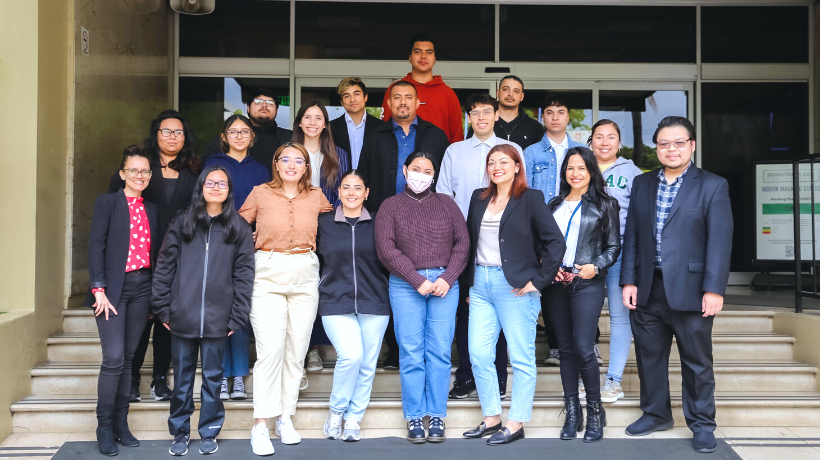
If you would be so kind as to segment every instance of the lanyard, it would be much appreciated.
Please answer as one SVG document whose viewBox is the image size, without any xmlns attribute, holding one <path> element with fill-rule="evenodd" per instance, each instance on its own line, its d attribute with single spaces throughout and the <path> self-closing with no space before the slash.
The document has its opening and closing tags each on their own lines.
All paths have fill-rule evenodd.
<svg viewBox="0 0 820 460">
<path fill-rule="evenodd" d="M 570 229 L 571 223 L 574 216 L 582 204 L 582 200 L 576 207 L 572 213 L 568 222 L 566 231 L 564 235 L 565 241 L 566 243 Z"/>
</svg>

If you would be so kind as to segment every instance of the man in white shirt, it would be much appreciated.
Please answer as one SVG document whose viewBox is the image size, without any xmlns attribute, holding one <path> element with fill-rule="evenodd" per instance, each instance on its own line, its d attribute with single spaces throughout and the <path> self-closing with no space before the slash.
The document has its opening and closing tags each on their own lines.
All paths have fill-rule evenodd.
<svg viewBox="0 0 820 460">
<path fill-rule="evenodd" d="M 348 153 L 348 163 L 352 169 L 357 169 L 364 138 L 384 122 L 373 116 L 367 114 L 365 109 L 368 95 L 366 86 L 360 77 L 347 77 L 340 82 L 337 91 L 345 111 L 344 115 L 335 119 L 330 122 L 331 133 L 336 146 Z"/>
<path fill-rule="evenodd" d="M 474 134 L 471 138 L 451 144 L 445 152 L 436 189 L 437 193 L 448 195 L 453 197 L 466 219 L 470 201 L 473 191 L 488 186 L 488 178 L 486 174 L 486 159 L 489 152 L 496 144 L 508 144 L 514 146 L 523 157 L 522 149 L 516 144 L 497 137 L 494 132 L 494 126 L 498 119 L 498 102 L 488 94 L 473 94 L 467 100 L 465 105 Z M 460 364 L 456 371 L 454 385 L 449 395 L 450 399 L 462 399 L 476 393 L 469 356 L 468 343 L 469 306 L 467 302 L 468 289 L 462 289 L 460 293 L 456 322 L 456 345 Z M 503 332 L 499 336 L 496 351 L 496 367 L 502 399 L 506 394 L 507 372 L 507 347 Z"/>
</svg>

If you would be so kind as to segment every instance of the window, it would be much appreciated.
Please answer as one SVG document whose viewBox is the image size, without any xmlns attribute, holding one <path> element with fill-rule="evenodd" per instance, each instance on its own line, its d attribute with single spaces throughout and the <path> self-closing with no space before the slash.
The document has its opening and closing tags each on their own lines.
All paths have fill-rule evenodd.
<svg viewBox="0 0 820 460">
<path fill-rule="evenodd" d="M 721 175 L 728 180 L 734 221 L 734 230 L 731 271 L 759 271 L 761 267 L 751 263 L 756 253 L 755 192 L 754 187 L 754 162 L 761 160 L 790 160 L 808 153 L 809 128 L 808 119 L 808 85 L 804 83 L 702 83 L 702 138 L 698 144 L 702 157 L 702 165 L 705 170 Z"/>
<path fill-rule="evenodd" d="M 494 61 L 494 5 L 408 3 L 297 2 L 296 7 L 296 57 L 306 59 L 354 59 L 377 60 L 406 60 L 410 53 L 408 41 L 412 35 L 423 32 L 430 33 L 436 41 L 436 58 L 443 60 L 466 61 Z"/>
<path fill-rule="evenodd" d="M 180 35 L 179 44 L 180 56 L 215 57 L 289 58 L 290 20 L 290 2 L 238 0 L 217 0 L 214 12 L 206 15 L 197 15 L 179 14 Z"/>
<path fill-rule="evenodd" d="M 574 62 L 693 63 L 696 59 L 696 7 L 597 6 L 527 5 L 501 5 L 500 56 L 502 61 L 555 62 Z"/>
<path fill-rule="evenodd" d="M 702 62 L 707 63 L 808 63 L 808 10 L 807 6 L 780 7 L 758 6 L 756 7 L 703 7 L 701 11 L 702 43 Z"/>
<path fill-rule="evenodd" d="M 189 119 L 198 145 L 198 150 L 200 154 L 204 153 L 209 142 L 221 131 L 224 121 L 230 116 L 236 113 L 247 115 L 247 108 L 245 103 L 250 97 L 249 91 L 257 87 L 269 87 L 280 94 L 280 106 L 278 110 L 276 120 L 278 125 L 285 128 L 289 128 L 290 105 L 287 94 L 289 90 L 288 79 L 241 78 L 201 77 L 179 77 L 179 111 Z"/>
</svg>

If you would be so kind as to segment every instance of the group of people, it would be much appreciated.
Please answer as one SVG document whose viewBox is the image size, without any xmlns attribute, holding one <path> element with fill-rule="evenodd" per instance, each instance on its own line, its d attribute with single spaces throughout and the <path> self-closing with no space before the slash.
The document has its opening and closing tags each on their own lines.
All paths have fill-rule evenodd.
<svg viewBox="0 0 820 460">
<path fill-rule="evenodd" d="M 223 400 L 248 398 L 243 379 L 249 374 L 249 339 L 255 337 L 252 448 L 257 456 L 275 453 L 266 421 L 275 417 L 275 433 L 285 445 L 302 441 L 292 422 L 300 391 L 309 385 L 304 365 L 322 367 L 317 346 L 331 344 L 337 355 L 325 429 L 326 438 L 358 441 L 383 341 L 389 350 L 383 367 L 399 369 L 403 412 L 410 443 L 444 442 L 448 399 L 478 394 L 484 419 L 462 435 L 499 446 L 524 438 L 524 424 L 530 422 L 536 385 L 536 335 L 540 313 L 550 348 L 547 363 L 560 365 L 565 417 L 560 439 L 573 439 L 583 430 L 585 443 L 601 440 L 606 422 L 605 403 L 624 397 L 620 384 L 633 336 L 641 385 L 641 418 L 626 428 L 627 435 L 642 436 L 673 426 L 668 381 L 668 359 L 673 336 L 677 339 L 683 371 L 683 411 L 697 452 L 716 450 L 711 328 L 728 281 L 732 223 L 727 181 L 691 164 L 696 145 L 694 128 L 686 118 L 671 116 L 661 120 L 653 137 L 662 169 L 643 174 L 630 160 L 618 156 L 621 138 L 618 124 L 602 118 L 593 127 L 586 146 L 575 143 L 566 134 L 571 102 L 555 93 L 542 103 L 543 125 L 520 109 L 525 83 L 513 74 L 502 79 L 496 97 L 474 93 L 463 105 L 471 127 L 463 141 L 462 107 L 453 91 L 432 74 L 436 47 L 431 37 L 420 35 L 410 39 L 411 74 L 391 85 L 385 97 L 384 121 L 366 114 L 367 88 L 359 77 L 343 78 L 337 90 L 346 114 L 332 121 L 320 101 L 306 101 L 296 114 L 293 133 L 275 125 L 278 97 L 267 89 L 255 89 L 247 104 L 249 116 L 231 115 L 200 160 L 190 126 L 183 115 L 169 109 L 154 119 L 143 147 L 128 146 L 108 192 L 96 200 L 89 246 L 90 289 L 86 304 L 95 310 L 103 354 L 98 385 L 97 437 L 101 454 L 118 455 L 117 445 L 139 446 L 128 427 L 129 401 L 139 400 L 139 371 L 153 327 L 154 364 L 151 392 L 156 399 L 170 399 L 171 455 L 187 454 L 197 360 L 201 360 L 200 454 L 214 453 L 225 416 Z M 606 296 L 611 320 L 609 367 L 602 384 L 597 353 L 598 322 Z M 511 406 L 503 424 L 501 400 L 507 396 L 508 356 L 512 371 Z M 451 346 L 455 337 L 459 362 L 451 390 Z M 170 364 L 175 369 L 172 392 L 164 381 Z"/>
</svg>

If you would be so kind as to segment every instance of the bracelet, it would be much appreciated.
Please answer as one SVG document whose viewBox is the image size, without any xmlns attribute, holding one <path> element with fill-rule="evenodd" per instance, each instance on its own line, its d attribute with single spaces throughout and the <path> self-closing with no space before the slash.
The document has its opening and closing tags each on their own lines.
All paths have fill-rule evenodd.
<svg viewBox="0 0 820 460">
<path fill-rule="evenodd" d="M 91 292 L 94 294 L 98 292 L 105 292 L 105 288 L 93 288 Z"/>
</svg>

